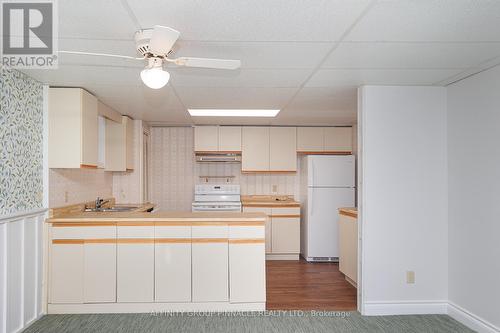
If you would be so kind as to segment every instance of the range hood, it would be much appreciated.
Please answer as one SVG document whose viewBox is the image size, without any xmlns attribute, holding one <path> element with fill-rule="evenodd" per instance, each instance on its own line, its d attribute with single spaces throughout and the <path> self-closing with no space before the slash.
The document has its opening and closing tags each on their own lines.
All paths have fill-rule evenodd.
<svg viewBox="0 0 500 333">
<path fill-rule="evenodd" d="M 208 153 L 204 152 L 196 152 L 196 162 L 219 162 L 240 163 L 241 161 L 241 154 L 233 153 L 222 153 L 212 152 Z"/>
</svg>

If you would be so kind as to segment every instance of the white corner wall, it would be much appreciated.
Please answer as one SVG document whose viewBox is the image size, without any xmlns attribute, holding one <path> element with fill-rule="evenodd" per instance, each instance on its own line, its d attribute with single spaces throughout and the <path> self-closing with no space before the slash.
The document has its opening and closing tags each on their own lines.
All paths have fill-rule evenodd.
<svg viewBox="0 0 500 333">
<path fill-rule="evenodd" d="M 362 286 L 361 311 L 365 315 L 394 314 L 447 313 L 448 285 L 447 269 L 448 255 L 447 232 L 447 174 L 446 87 L 364 86 L 359 91 L 358 127 L 360 144 L 359 160 L 359 204 L 362 238 L 361 251 L 363 257 L 361 279 Z M 406 284 L 406 271 L 415 271 L 416 284 Z"/>
<path fill-rule="evenodd" d="M 450 315 L 464 322 L 469 322 L 473 328 L 479 331 L 500 331 L 500 65 L 454 84 L 448 87 L 448 113 L 449 227 L 449 287 Z"/>
</svg>

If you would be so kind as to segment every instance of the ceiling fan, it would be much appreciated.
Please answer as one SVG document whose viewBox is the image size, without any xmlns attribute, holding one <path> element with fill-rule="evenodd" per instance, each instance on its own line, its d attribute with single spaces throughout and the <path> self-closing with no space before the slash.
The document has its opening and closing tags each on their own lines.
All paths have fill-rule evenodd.
<svg viewBox="0 0 500 333">
<path fill-rule="evenodd" d="M 138 60 L 146 60 L 147 64 L 140 74 L 141 78 L 145 85 L 153 89 L 157 89 L 161 88 L 167 84 L 171 75 L 162 68 L 165 63 L 173 63 L 179 66 L 208 68 L 221 69 L 238 69 L 241 65 L 241 60 L 218 59 L 187 57 L 171 58 L 167 57 L 172 53 L 172 48 L 179 37 L 180 32 L 168 27 L 157 25 L 150 29 L 139 30 L 135 34 L 136 49 L 143 56 L 141 57 L 87 52 L 73 51 L 59 51 L 59 53 L 73 54 L 95 56 L 102 56 Z"/>
</svg>

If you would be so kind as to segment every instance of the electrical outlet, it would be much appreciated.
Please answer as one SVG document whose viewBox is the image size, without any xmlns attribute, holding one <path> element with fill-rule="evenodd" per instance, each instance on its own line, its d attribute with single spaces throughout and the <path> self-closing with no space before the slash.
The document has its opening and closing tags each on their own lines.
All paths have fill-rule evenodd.
<svg viewBox="0 0 500 333">
<path fill-rule="evenodd" d="M 68 191 L 65 191 L 64 194 L 64 198 L 66 204 L 69 200 L 68 197 Z"/>
<path fill-rule="evenodd" d="M 272 191 L 273 193 L 277 193 L 278 191 L 278 185 L 272 185 Z"/>
<path fill-rule="evenodd" d="M 407 284 L 414 284 L 415 282 L 415 272 L 413 271 L 407 271 L 406 274 L 406 280 Z"/>
</svg>

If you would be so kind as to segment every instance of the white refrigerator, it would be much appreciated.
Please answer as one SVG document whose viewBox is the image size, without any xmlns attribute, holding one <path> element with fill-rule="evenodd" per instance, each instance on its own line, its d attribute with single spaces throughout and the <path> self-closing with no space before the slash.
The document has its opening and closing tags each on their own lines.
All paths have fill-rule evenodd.
<svg viewBox="0 0 500 333">
<path fill-rule="evenodd" d="M 340 156 L 310 155 L 303 158 L 301 165 L 301 194 L 302 210 L 301 237 L 301 254 L 308 261 L 338 261 L 339 254 L 338 223 L 339 216 L 338 207 L 353 207 L 355 203 L 355 160 L 353 155 Z"/>
</svg>

